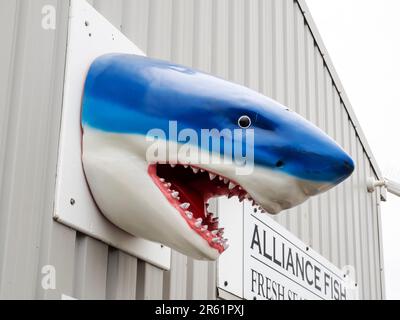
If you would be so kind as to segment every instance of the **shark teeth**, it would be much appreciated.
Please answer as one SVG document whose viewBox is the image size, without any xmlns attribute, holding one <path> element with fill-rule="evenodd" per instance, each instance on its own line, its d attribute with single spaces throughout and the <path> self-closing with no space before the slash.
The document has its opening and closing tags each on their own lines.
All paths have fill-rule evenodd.
<svg viewBox="0 0 400 320">
<path fill-rule="evenodd" d="M 185 213 L 188 219 L 191 220 L 193 217 L 193 213 L 189 211 L 186 211 Z"/>
<path fill-rule="evenodd" d="M 200 228 L 202 225 L 203 220 L 204 219 L 200 218 L 196 220 L 195 225 L 197 228 Z"/>
<path fill-rule="evenodd" d="M 192 170 L 196 175 L 200 170 L 200 169 L 193 167 L 192 166 Z"/>
<path fill-rule="evenodd" d="M 189 208 L 190 207 L 190 203 L 182 203 L 180 206 L 181 208 L 185 210 Z"/>
<path fill-rule="evenodd" d="M 264 214 L 265 213 L 267 213 L 267 211 L 258 203 L 247 194 L 244 199 L 245 199 L 249 200 L 253 208 L 254 212 L 255 213 L 260 212 Z M 239 197 L 241 203 L 242 202 L 240 198 Z"/>
<path fill-rule="evenodd" d="M 179 197 L 179 192 L 175 191 L 174 190 L 171 194 L 172 197 L 176 199 Z"/>
<path fill-rule="evenodd" d="M 219 218 L 209 211 L 209 203 L 204 203 L 204 211 L 191 204 L 190 199 L 190 195 L 176 185 L 176 179 L 181 175 L 191 175 L 190 179 L 198 179 L 200 183 L 204 183 L 206 189 L 208 183 L 211 189 L 211 193 L 215 187 L 215 193 L 229 198 L 236 197 L 242 203 L 246 198 L 255 207 L 257 212 L 265 212 L 253 198 L 236 182 L 225 176 L 222 176 L 201 168 L 194 164 L 187 162 L 186 164 L 174 163 L 161 163 L 155 165 L 167 166 L 160 169 L 160 173 L 164 173 L 168 174 L 164 176 L 157 176 L 157 184 L 169 199 L 173 199 L 174 205 L 191 230 L 207 241 L 210 246 L 222 252 L 228 248 L 227 239 L 223 239 L 224 233 L 224 228 L 219 228 Z M 188 169 L 190 170 L 183 170 L 183 168 Z"/>
</svg>

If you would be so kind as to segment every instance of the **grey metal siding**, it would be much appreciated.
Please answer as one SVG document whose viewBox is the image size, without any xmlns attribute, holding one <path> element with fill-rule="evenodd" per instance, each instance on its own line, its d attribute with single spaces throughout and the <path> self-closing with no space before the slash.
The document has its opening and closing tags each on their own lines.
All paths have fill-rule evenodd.
<svg viewBox="0 0 400 320">
<path fill-rule="evenodd" d="M 13 1 L 1 0 L 0 5 L 0 17 L 2 46 L 0 64 L 0 102 L 0 269 L 0 298 L 22 298 L 45 297 L 45 293 L 39 289 L 41 266 L 52 260 L 59 273 L 66 275 L 59 282 L 67 291 L 72 285 L 72 275 L 74 259 L 68 260 L 68 255 L 74 252 L 75 239 L 74 232 L 53 223 L 51 216 L 53 208 L 55 178 L 62 97 L 68 11 L 68 1 Z M 41 9 L 46 4 L 55 5 L 58 15 L 57 31 L 45 31 L 41 27 Z"/>
<path fill-rule="evenodd" d="M 169 60 L 198 68 L 250 87 L 276 99 L 311 120 L 337 140 L 357 161 L 357 169 L 352 178 L 337 188 L 277 217 L 279 222 L 338 266 L 352 265 L 356 267 L 361 299 L 379 299 L 384 297 L 383 288 L 379 195 L 366 193 L 366 178 L 379 172 L 365 139 L 303 0 L 91 0 L 91 4 L 150 56 Z M 174 252 L 170 271 L 166 272 L 57 223 L 52 220 L 59 130 L 61 113 L 68 15 L 68 0 L 0 0 L 0 19 L 2 46 L 0 55 L 0 298 L 58 299 L 64 294 L 80 299 L 150 299 L 216 299 L 216 263 L 199 262 Z M 45 32 L 40 25 L 42 7 L 49 4 L 57 8 L 57 30 Z M 41 267 L 48 264 L 57 267 L 57 289 L 45 291 L 41 286 Z"/>
</svg>

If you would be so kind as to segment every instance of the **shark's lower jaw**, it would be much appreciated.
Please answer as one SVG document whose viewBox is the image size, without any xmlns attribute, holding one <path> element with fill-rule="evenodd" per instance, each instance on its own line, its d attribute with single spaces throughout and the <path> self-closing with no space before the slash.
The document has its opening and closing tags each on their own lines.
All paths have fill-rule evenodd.
<svg viewBox="0 0 400 320">
<path fill-rule="evenodd" d="M 224 239 L 224 229 L 219 226 L 219 220 L 209 210 L 208 201 L 213 198 L 226 196 L 227 198 L 236 197 L 242 202 L 246 199 L 252 200 L 248 193 L 241 186 L 227 178 L 199 167 L 179 164 L 151 164 L 148 169 L 149 174 L 154 182 L 164 195 L 171 205 L 186 222 L 194 233 L 206 240 L 210 247 L 217 250 L 220 254 L 228 248 L 228 239 Z M 254 206 L 257 203 L 253 202 Z"/>
</svg>

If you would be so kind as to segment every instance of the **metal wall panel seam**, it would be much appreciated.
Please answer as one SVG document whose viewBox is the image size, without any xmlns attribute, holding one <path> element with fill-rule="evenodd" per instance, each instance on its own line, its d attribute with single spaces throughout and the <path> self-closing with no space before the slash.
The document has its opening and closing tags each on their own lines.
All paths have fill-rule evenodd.
<svg viewBox="0 0 400 320">
<path fill-rule="evenodd" d="M 80 299 L 100 299 L 102 300 L 106 298 L 107 270 L 108 264 L 108 247 L 106 244 L 82 234 L 78 234 L 76 241 L 76 253 L 75 272 L 74 297 Z"/>
<path fill-rule="evenodd" d="M 366 226 L 366 231 L 365 229 L 366 234 L 368 255 L 368 259 L 367 259 L 369 267 L 370 287 L 370 299 L 376 299 L 376 270 L 374 262 L 375 257 L 374 252 L 374 248 L 375 244 L 373 239 L 374 235 L 371 210 L 371 203 L 372 195 L 368 193 L 365 198 L 365 204 Z M 368 161 L 367 163 L 366 157 L 363 157 L 363 162 L 364 180 L 368 177 L 370 173 L 370 165 Z"/>
<path fill-rule="evenodd" d="M 124 34 L 139 47 L 142 51 L 147 53 L 148 49 L 148 33 L 149 1 L 137 0 L 129 0 L 123 2 L 122 24 L 121 29 Z M 139 11 L 139 6 L 142 8 Z"/>
<path fill-rule="evenodd" d="M 368 212 L 366 207 L 367 203 L 367 198 L 371 194 L 361 189 L 367 184 L 365 164 L 364 160 L 366 157 L 361 143 L 359 141 L 359 149 L 358 160 L 360 167 L 360 179 L 359 183 L 360 201 L 360 213 L 361 235 L 361 240 L 363 251 L 363 265 L 365 270 L 363 283 L 368 283 L 368 286 L 366 294 L 367 298 L 371 300 L 372 294 L 372 283 L 373 283 L 370 260 L 369 255 L 368 218 Z"/>
<path fill-rule="evenodd" d="M 296 56 L 297 54 L 295 44 L 295 23 L 294 4 L 292 0 L 284 1 L 283 11 L 284 39 L 284 53 L 285 51 L 284 59 L 285 81 L 286 90 L 285 91 L 285 104 L 290 107 L 295 111 L 298 112 L 298 102 L 296 99 Z M 298 228 L 299 222 L 299 214 L 300 207 L 296 207 L 286 212 L 287 218 L 287 226 L 290 231 L 297 236 L 299 236 Z"/>
<path fill-rule="evenodd" d="M 328 208 L 328 223 L 329 253 L 328 259 L 336 264 L 338 261 L 338 256 L 337 252 L 338 250 L 337 231 L 336 233 L 337 227 L 336 221 L 338 214 L 337 205 L 337 192 L 338 188 L 335 188 L 327 194 Z M 335 123 L 334 102 L 334 87 L 331 78 L 329 74 L 326 69 L 325 74 L 325 84 L 327 113 L 326 114 L 326 124 L 327 132 L 333 139 L 337 140 L 335 129 Z"/>
<path fill-rule="evenodd" d="M 359 176 L 358 155 L 358 142 L 356 133 L 353 127 L 351 127 L 351 147 L 353 158 L 356 163 L 356 168 L 355 172 L 352 177 L 353 187 L 352 185 L 353 203 L 353 239 L 355 246 L 355 252 L 354 256 L 356 261 L 355 265 L 357 272 L 357 281 L 360 292 L 361 297 L 364 298 L 364 286 L 362 285 L 363 275 L 362 254 L 360 236 L 361 232 L 360 227 L 360 221 L 359 188 Z"/>
<path fill-rule="evenodd" d="M 1 135 L 0 146 L 1 147 L 0 152 L 0 203 L 0 229 L 1 231 L 0 238 L 0 289 L 3 285 L 4 280 L 3 274 L 3 270 L 5 267 L 5 259 L 3 258 L 5 254 L 7 242 L 4 236 L 3 226 L 8 224 L 9 217 L 6 210 L 8 206 L 6 207 L 7 202 L 5 200 L 10 197 L 6 194 L 5 178 L 4 178 L 7 171 L 8 143 L 8 139 L 10 135 L 10 128 L 9 128 L 11 113 L 11 108 L 10 107 L 12 99 L 13 86 L 11 86 L 15 81 L 15 73 L 13 72 L 16 67 L 16 57 L 15 53 L 17 44 L 17 40 L 18 28 L 17 24 L 20 8 L 20 2 L 5 2 L 1 4 L 3 5 L 7 4 L 13 7 L 14 11 L 13 15 L 10 14 L 5 16 L 1 22 L 7 22 L 6 25 L 12 30 L 8 34 L 12 34 L 12 37 L 9 42 L 10 46 L 9 57 L 0 63 L 8 62 L 4 67 L 3 71 L 8 70 L 2 74 L 7 76 L 7 83 L 5 83 L 4 98 L 4 106 L 0 105 L 3 110 L 4 107 L 4 115 L 3 119 L 0 119 L 2 125 L 0 131 Z M 10 31 L 3 27 L 0 29 L 3 32 Z M 2 7 L 4 15 L 8 10 Z M 0 291 L 0 297 L 3 297 L 1 290 Z M 7 19 L 13 19 L 10 23 Z M 1 50 L 3 54 L 7 51 Z"/>
<path fill-rule="evenodd" d="M 373 241 L 374 255 L 375 273 L 375 277 L 377 297 L 379 300 L 382 296 L 380 280 L 381 282 L 381 261 L 380 250 L 379 227 L 379 220 L 378 213 L 379 215 L 377 197 L 373 193 L 370 198 L 371 198 L 371 210 L 372 210 L 371 214 L 373 230 Z M 373 168 L 368 161 L 369 174 L 373 174 Z"/>
<path fill-rule="evenodd" d="M 54 47 L 56 58 L 53 65 L 54 69 L 53 73 L 59 77 L 57 81 L 52 80 L 52 95 L 50 104 L 55 115 L 55 127 L 56 135 L 47 135 L 49 139 L 55 140 L 53 143 L 49 142 L 49 145 L 54 144 L 54 165 L 49 164 L 44 166 L 50 171 L 49 178 L 51 182 L 48 187 L 49 207 L 50 215 L 44 215 L 43 223 L 44 225 L 41 234 L 41 247 L 43 248 L 40 252 L 40 265 L 54 265 L 59 275 L 57 283 L 58 285 L 55 291 L 51 290 L 43 290 L 41 283 L 41 274 L 38 275 L 36 294 L 36 298 L 43 299 L 59 299 L 64 294 L 71 296 L 73 295 L 73 284 L 75 257 L 75 247 L 76 231 L 55 222 L 52 218 L 52 214 L 54 210 L 54 194 L 56 186 L 56 179 L 59 138 L 61 123 L 61 116 L 64 86 L 64 77 L 66 65 L 66 54 L 68 34 L 68 21 L 70 6 L 70 1 L 57 0 L 57 37 L 55 37 L 57 43 Z M 60 106 L 56 109 L 54 106 Z"/>
<path fill-rule="evenodd" d="M 297 101 L 298 111 L 303 117 L 307 117 L 306 76 L 306 48 L 305 27 L 304 29 L 305 23 L 304 18 L 300 11 L 294 6 L 295 13 L 294 17 L 295 21 L 294 25 L 295 33 L 295 62 L 296 68 L 295 72 L 296 94 L 295 100 Z M 298 234 L 300 238 L 302 238 L 305 243 L 309 244 L 310 242 L 308 226 L 310 208 L 310 203 L 308 202 L 298 208 Z"/>
<path fill-rule="evenodd" d="M 156 267 L 143 261 L 138 261 L 137 272 L 137 286 L 136 295 L 137 299 L 144 300 L 161 300 L 163 296 L 163 270 L 159 269 Z"/>
<path fill-rule="evenodd" d="M 383 244 L 382 231 L 381 208 L 380 201 L 380 196 L 377 192 L 374 195 L 376 201 L 377 211 L 378 231 L 378 239 L 377 239 L 379 244 L 380 268 L 380 277 L 381 291 L 382 299 L 386 299 L 385 276 L 384 267 Z"/>
<path fill-rule="evenodd" d="M 345 217 L 346 207 L 344 202 L 346 193 L 344 183 L 338 187 L 336 200 L 338 205 L 337 226 L 338 242 L 337 240 L 338 248 L 338 266 L 344 266 L 346 259 L 346 228 Z M 335 118 L 335 135 L 338 142 L 344 147 L 343 127 L 342 118 L 342 110 L 340 102 L 340 98 L 336 90 L 334 90 L 334 94 L 333 96 L 334 102 L 333 102 Z"/>
<path fill-rule="evenodd" d="M 286 87 L 285 56 L 286 54 L 285 49 L 285 45 L 286 33 L 283 16 L 284 18 L 284 1 L 278 0 L 273 0 L 272 17 L 274 25 L 273 34 L 273 56 L 274 76 L 273 80 L 274 84 L 274 89 L 272 97 L 276 100 L 282 103 L 286 104 Z M 285 212 L 274 218 L 277 221 L 282 225 L 286 227 L 288 226 L 287 222 L 288 220 L 287 213 Z M 277 37 L 277 34 L 281 35 L 281 37 Z"/>
<path fill-rule="evenodd" d="M 119 250 L 109 247 L 108 254 L 107 276 L 106 293 L 106 299 L 117 300 L 132 300 L 136 298 L 137 263 L 137 259 Z"/>
<path fill-rule="evenodd" d="M 306 25 L 304 25 L 304 31 L 305 39 L 304 37 L 305 47 L 305 54 L 306 76 L 306 118 L 311 121 L 315 121 L 314 116 L 313 110 L 315 103 L 315 95 L 313 89 L 315 87 L 314 82 L 314 61 L 313 57 L 314 47 L 314 40 L 310 34 Z M 318 204 L 317 199 L 314 198 L 309 201 L 308 210 L 309 208 L 308 234 L 309 232 L 308 239 L 309 239 L 308 244 L 313 247 L 316 232 L 314 229 L 314 225 L 313 220 L 318 214 L 317 210 L 318 210 L 317 206 Z"/>
</svg>

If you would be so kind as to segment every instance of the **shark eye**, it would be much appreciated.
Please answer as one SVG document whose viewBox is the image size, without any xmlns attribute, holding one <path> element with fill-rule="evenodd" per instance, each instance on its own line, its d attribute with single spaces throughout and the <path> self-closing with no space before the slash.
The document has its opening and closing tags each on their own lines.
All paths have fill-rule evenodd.
<svg viewBox="0 0 400 320">
<path fill-rule="evenodd" d="M 251 125 L 251 120 L 249 116 L 245 115 L 243 116 L 241 116 L 238 121 L 238 125 L 243 129 L 246 129 L 250 127 Z"/>
</svg>

